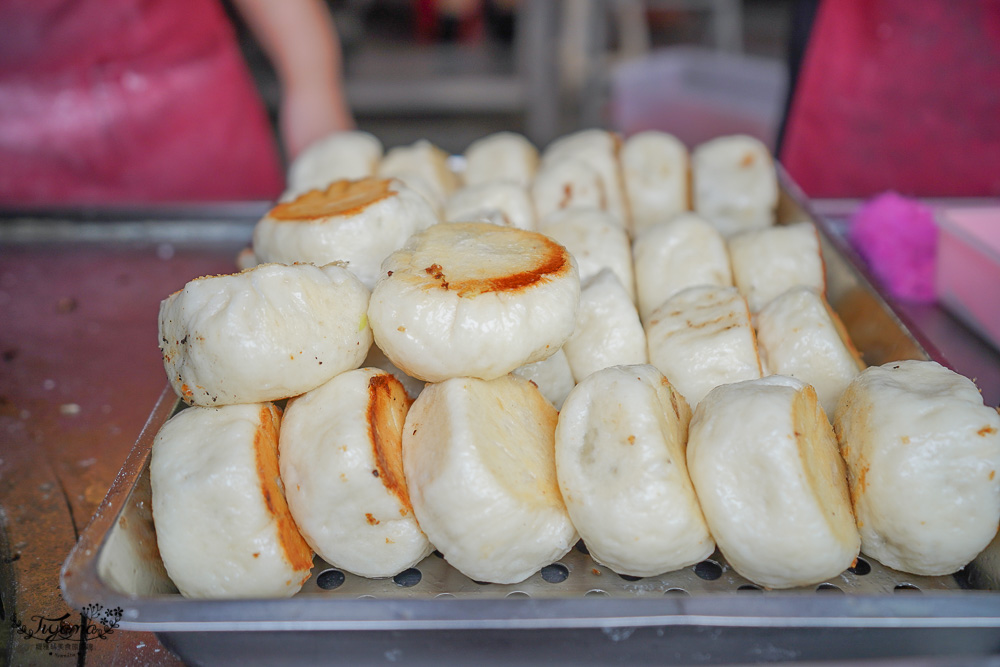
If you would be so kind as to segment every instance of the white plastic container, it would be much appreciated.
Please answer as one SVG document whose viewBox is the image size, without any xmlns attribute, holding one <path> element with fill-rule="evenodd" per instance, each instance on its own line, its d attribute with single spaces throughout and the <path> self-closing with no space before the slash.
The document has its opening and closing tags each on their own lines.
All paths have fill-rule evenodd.
<svg viewBox="0 0 1000 667">
<path fill-rule="evenodd" d="M 940 303 L 970 327 L 989 341 L 996 349 L 1000 350 L 1000 207 L 981 208 L 954 208 L 941 210 L 937 218 L 939 229 L 935 284 Z"/>
<path fill-rule="evenodd" d="M 721 135 L 741 133 L 757 137 L 773 151 L 777 132 L 783 110 L 787 80 L 786 66 L 781 60 L 715 51 L 692 47 L 676 47 L 656 51 L 644 58 L 623 64 L 611 76 L 610 125 L 627 136 L 643 130 L 660 130 L 673 134 L 690 147 Z"/>
</svg>

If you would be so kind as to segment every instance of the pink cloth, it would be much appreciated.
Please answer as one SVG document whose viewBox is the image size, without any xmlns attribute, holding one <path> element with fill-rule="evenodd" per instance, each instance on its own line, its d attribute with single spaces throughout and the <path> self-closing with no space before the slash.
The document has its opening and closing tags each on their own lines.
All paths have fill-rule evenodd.
<svg viewBox="0 0 1000 667">
<path fill-rule="evenodd" d="M 916 302 L 933 302 L 935 298 L 935 262 L 938 233 L 933 210 L 920 202 L 890 192 L 879 196 L 866 203 L 852 218 L 849 234 L 850 243 L 868 264 L 872 273 L 894 298 Z"/>
<path fill-rule="evenodd" d="M 794 180 L 812 197 L 869 197 L 891 189 L 908 196 L 1000 196 L 1000 0 L 824 0 L 819 8 L 790 110 L 780 158 Z"/>
<path fill-rule="evenodd" d="M 157 202 L 273 198 L 279 194 L 283 183 L 280 158 L 267 116 L 236 43 L 234 32 L 217 0 L 3 0 L 0 4 L 0 204 L 86 204 L 124 202 Z"/>
</svg>

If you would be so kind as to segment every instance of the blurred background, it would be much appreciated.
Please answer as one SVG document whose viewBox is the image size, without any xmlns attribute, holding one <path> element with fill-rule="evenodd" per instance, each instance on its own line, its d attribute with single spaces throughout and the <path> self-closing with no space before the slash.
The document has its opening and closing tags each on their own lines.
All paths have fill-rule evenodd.
<svg viewBox="0 0 1000 667">
<path fill-rule="evenodd" d="M 807 195 L 827 198 L 868 197 L 891 189 L 910 196 L 1000 196 L 1000 127 L 996 123 L 1000 82 L 1000 1 L 812 0 L 322 0 L 279 3 L 266 0 L 122 0 L 112 7 L 95 1 L 20 0 L 0 4 L 0 203 L 36 205 L 97 202 L 253 200 L 276 198 L 284 181 L 283 163 L 317 138 L 358 125 L 390 148 L 425 138 L 451 153 L 461 153 L 473 140 L 498 130 L 520 131 L 541 148 L 558 136 L 589 127 L 605 127 L 628 136 L 643 130 L 666 130 L 690 146 L 724 134 L 747 134 L 764 141 Z M 786 138 L 783 125 L 789 89 L 796 98 Z"/>
<path fill-rule="evenodd" d="M 774 147 L 785 104 L 788 46 L 794 0 L 329 0 L 344 52 L 347 97 L 359 128 L 374 133 L 388 147 L 427 138 L 449 152 L 460 153 L 472 140 L 499 129 L 522 132 L 539 145 L 572 130 L 601 125 L 629 134 L 644 129 L 668 129 L 690 145 L 723 133 L 746 132 Z M 274 123 L 279 103 L 279 84 L 269 62 L 234 10 L 229 13 L 239 27 L 240 42 Z"/>
</svg>

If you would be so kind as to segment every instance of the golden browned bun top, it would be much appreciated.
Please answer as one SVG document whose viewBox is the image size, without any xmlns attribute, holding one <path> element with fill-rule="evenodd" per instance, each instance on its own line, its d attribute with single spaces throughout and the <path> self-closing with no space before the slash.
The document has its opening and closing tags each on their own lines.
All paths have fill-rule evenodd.
<svg viewBox="0 0 1000 667">
<path fill-rule="evenodd" d="M 324 190 L 311 190 L 288 202 L 279 204 L 268 213 L 268 217 L 280 221 L 303 221 L 340 216 L 355 215 L 375 203 L 394 194 L 390 187 L 391 179 L 366 178 L 358 180 L 343 180 L 335 181 Z"/>
<path fill-rule="evenodd" d="M 566 249 L 547 236 L 534 232 L 483 223 L 444 223 L 430 228 L 413 239 L 404 252 L 407 256 L 397 252 L 397 257 L 415 277 L 433 287 L 455 292 L 462 297 L 472 297 L 491 292 L 516 292 L 526 290 L 538 284 L 566 276 L 573 271 L 571 255 Z"/>
</svg>

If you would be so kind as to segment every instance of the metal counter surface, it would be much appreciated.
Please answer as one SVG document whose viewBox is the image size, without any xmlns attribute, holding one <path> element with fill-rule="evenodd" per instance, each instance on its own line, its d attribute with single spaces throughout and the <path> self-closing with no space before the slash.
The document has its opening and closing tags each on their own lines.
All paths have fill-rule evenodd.
<svg viewBox="0 0 1000 667">
<path fill-rule="evenodd" d="M 155 337 L 158 301 L 195 276 L 233 272 L 236 253 L 248 244 L 253 223 L 267 205 L 253 203 L 178 212 L 161 219 L 153 212 L 81 215 L 7 216 L 0 218 L 0 528 L 0 661 L 16 665 L 180 665 L 152 634 L 117 631 L 104 635 L 64 603 L 59 592 L 59 570 L 78 535 L 98 507 L 166 382 Z M 976 379 L 988 404 L 1000 404 L 1000 354 L 936 306 L 896 305 L 904 317 L 958 371 Z M 818 212 L 842 217 L 844 208 L 816 203 Z"/>
<path fill-rule="evenodd" d="M 58 216 L 0 221 L 0 440 L 0 602 L 0 664 L 23 665 L 181 665 L 151 634 L 116 631 L 101 638 L 94 630 L 80 629 L 81 615 L 67 607 L 59 592 L 59 570 L 70 549 L 104 497 L 167 381 L 156 344 L 158 302 L 196 276 L 235 271 L 235 254 L 248 244 L 253 222 L 266 205 L 222 207 L 207 216 L 211 221 L 169 220 L 161 223 L 148 214 L 133 224 L 124 213 L 114 223 L 78 216 L 61 222 Z"/>
</svg>

